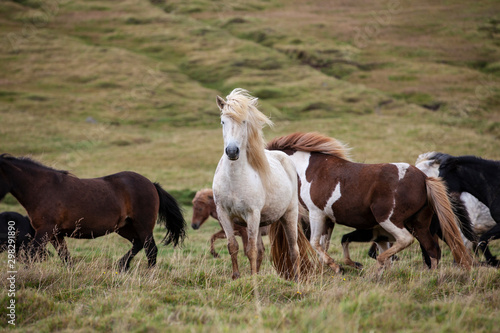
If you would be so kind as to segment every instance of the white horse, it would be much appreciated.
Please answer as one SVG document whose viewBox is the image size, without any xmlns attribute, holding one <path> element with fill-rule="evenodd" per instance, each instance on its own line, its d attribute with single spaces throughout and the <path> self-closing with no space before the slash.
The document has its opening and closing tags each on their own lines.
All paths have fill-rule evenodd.
<svg viewBox="0 0 500 333">
<path fill-rule="evenodd" d="M 257 109 L 257 98 L 253 98 L 244 89 L 234 89 L 225 100 L 217 95 L 217 104 L 221 112 L 221 122 L 223 130 L 224 153 L 220 160 L 214 176 L 213 185 L 214 196 L 218 217 L 227 237 L 233 268 L 232 279 L 240 277 L 237 260 L 238 244 L 235 237 L 233 223 L 247 227 L 248 235 L 247 255 L 250 261 L 252 274 L 258 273 L 264 252 L 259 228 L 280 221 L 270 229 L 271 252 L 277 271 L 286 278 L 298 280 L 300 272 L 304 273 L 304 265 L 301 261 L 301 254 L 305 251 L 314 252 L 297 224 L 299 211 L 297 175 L 293 164 L 285 153 L 265 150 L 262 128 L 266 125 L 272 126 L 272 122 Z M 280 251 L 287 252 L 289 260 L 274 256 L 286 256 Z M 285 240 L 280 240 L 278 234 L 284 238 L 279 226 L 283 227 Z M 302 260 L 308 260 L 307 256 L 303 255 Z M 289 244 L 282 248 L 285 241 Z"/>
<path fill-rule="evenodd" d="M 468 192 L 462 192 L 460 195 L 460 199 L 464 205 L 469 216 L 474 233 L 479 236 L 488 231 L 497 224 L 491 215 L 489 208 Z M 430 177 L 439 177 L 439 168 L 440 164 L 432 158 L 436 153 L 434 152 L 428 152 L 419 155 L 416 161 L 416 165 L 414 165 Z M 462 238 L 467 248 L 475 253 L 477 244 L 474 244 L 470 241 L 462 234 Z"/>
</svg>

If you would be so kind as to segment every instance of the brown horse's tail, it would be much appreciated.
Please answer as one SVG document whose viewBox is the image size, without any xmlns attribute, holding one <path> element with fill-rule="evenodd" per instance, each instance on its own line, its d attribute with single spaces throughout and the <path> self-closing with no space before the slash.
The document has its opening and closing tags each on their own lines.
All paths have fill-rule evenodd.
<svg viewBox="0 0 500 333">
<path fill-rule="evenodd" d="M 282 223 L 278 223 L 271 224 L 269 235 L 271 246 L 271 259 L 276 270 L 280 276 L 288 280 L 292 280 L 294 278 L 293 273 L 293 265 L 290 259 L 290 253 L 288 244 Z M 321 266 L 316 252 L 312 247 L 299 224 L 298 222 L 297 226 L 298 232 L 297 243 L 299 248 L 300 262 L 300 279 L 305 280 L 310 276 L 318 272 L 318 270 Z"/>
<path fill-rule="evenodd" d="M 426 183 L 428 199 L 438 217 L 441 228 L 443 232 L 443 237 L 450 248 L 453 256 L 456 262 L 469 270 L 472 265 L 472 258 L 464 245 L 459 231 L 457 218 L 453 211 L 446 187 L 440 178 L 428 177 Z"/>
<path fill-rule="evenodd" d="M 182 243 L 186 235 L 186 224 L 181 207 L 175 199 L 175 198 L 162 188 L 159 183 L 153 183 L 156 189 L 159 197 L 159 203 L 158 222 L 167 228 L 167 233 L 163 240 L 164 245 L 172 243 L 174 247 Z"/>
</svg>

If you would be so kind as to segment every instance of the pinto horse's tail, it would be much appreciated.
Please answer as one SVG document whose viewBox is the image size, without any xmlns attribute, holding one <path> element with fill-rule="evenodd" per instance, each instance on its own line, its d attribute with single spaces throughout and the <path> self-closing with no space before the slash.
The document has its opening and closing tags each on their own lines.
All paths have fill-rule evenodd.
<svg viewBox="0 0 500 333">
<path fill-rule="evenodd" d="M 161 187 L 159 183 L 153 183 L 158 193 L 160 203 L 158 215 L 158 222 L 167 228 L 167 233 L 162 241 L 166 245 L 173 243 L 174 247 L 182 243 L 186 235 L 186 222 L 182 214 L 182 210 L 174 197 L 173 197 Z"/>
<path fill-rule="evenodd" d="M 456 216 L 453 211 L 450 199 L 448 195 L 446 187 L 440 178 L 428 177 L 426 183 L 428 199 L 435 212 L 437 215 L 443 233 L 444 239 L 450 248 L 453 256 L 456 262 L 468 270 L 472 267 L 472 259 L 469 253 L 463 243 L 458 226 L 459 224 Z"/>
<path fill-rule="evenodd" d="M 278 223 L 271 224 L 269 235 L 271 246 L 271 258 L 274 266 L 279 275 L 287 280 L 291 280 L 294 278 L 293 273 L 294 266 L 290 259 L 290 253 L 288 244 L 282 223 Z M 310 276 L 318 272 L 318 270 L 321 266 L 316 252 L 312 247 L 308 239 L 304 233 L 299 222 L 297 226 L 298 231 L 297 244 L 299 248 L 300 262 L 300 279 L 305 280 Z"/>
</svg>

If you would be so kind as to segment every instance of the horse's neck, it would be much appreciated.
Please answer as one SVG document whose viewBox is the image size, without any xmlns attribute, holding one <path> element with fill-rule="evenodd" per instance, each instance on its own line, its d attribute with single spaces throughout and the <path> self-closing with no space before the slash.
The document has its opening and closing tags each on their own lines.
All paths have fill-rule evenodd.
<svg viewBox="0 0 500 333">
<path fill-rule="evenodd" d="M 43 170 L 30 166 L 18 166 L 14 164 L 11 166 L 7 166 L 4 171 L 11 183 L 11 188 L 10 192 L 27 210 L 27 207 L 34 198 L 41 195 L 45 191 L 48 184 L 50 184 L 50 180 L 54 179 L 58 176 L 47 170 Z M 65 176 L 62 173 L 59 177 Z"/>
</svg>

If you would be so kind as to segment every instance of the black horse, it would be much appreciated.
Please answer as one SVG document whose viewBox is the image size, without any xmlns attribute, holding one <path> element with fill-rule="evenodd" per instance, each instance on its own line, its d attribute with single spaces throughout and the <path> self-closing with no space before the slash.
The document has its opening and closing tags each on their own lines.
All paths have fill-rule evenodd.
<svg viewBox="0 0 500 333">
<path fill-rule="evenodd" d="M 490 209 L 491 216 L 496 223 L 492 228 L 480 236 L 478 246 L 484 254 L 488 264 L 494 266 L 500 266 L 500 261 L 490 251 L 488 247 L 489 241 L 500 238 L 500 161 L 488 160 L 473 156 L 462 156 L 456 157 L 446 154 L 440 153 L 436 153 L 428 159 L 433 160 L 439 165 L 439 176 L 445 181 L 450 192 L 460 193 L 467 192 L 476 198 Z"/>
<path fill-rule="evenodd" d="M 99 178 L 87 179 L 80 179 L 66 171 L 52 169 L 28 158 L 16 158 L 3 153 L 0 157 L 0 201 L 9 191 L 27 211 L 34 229 L 33 253 L 41 251 L 49 240 L 57 250 L 63 262 L 71 261 L 64 237 L 86 238 L 91 239 L 115 232 L 132 242 L 132 248 L 119 260 L 119 269 L 124 270 L 128 269 L 130 261 L 144 247 L 150 268 L 156 264 L 157 249 L 153 236 L 153 229 L 157 219 L 167 227 L 167 233 L 164 239 L 165 244 L 171 243 L 175 246 L 184 240 L 186 223 L 183 217 L 181 209 L 175 199 L 157 183 L 153 183 L 143 176 L 133 172 L 123 172 Z"/>
<path fill-rule="evenodd" d="M 31 242 L 35 235 L 35 231 L 30 222 L 28 217 L 15 212 L 4 212 L 0 214 L 0 252 L 3 252 L 7 250 L 14 250 L 15 246 L 15 256 L 19 258 L 19 254 L 28 249 Z M 9 231 L 13 237 L 14 243 L 9 243 Z"/>
</svg>

